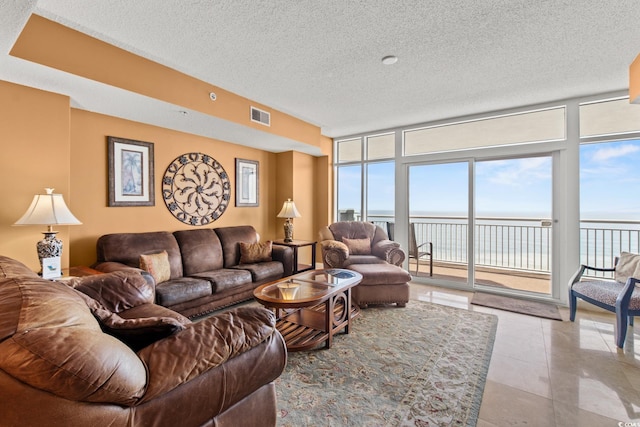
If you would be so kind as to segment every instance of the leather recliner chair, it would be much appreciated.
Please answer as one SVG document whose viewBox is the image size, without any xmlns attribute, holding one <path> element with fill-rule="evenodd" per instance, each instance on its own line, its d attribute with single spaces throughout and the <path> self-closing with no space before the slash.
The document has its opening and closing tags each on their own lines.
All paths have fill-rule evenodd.
<svg viewBox="0 0 640 427">
<path fill-rule="evenodd" d="M 352 300 L 361 307 L 365 308 L 370 304 L 383 304 L 394 303 L 403 308 L 409 300 L 409 287 L 408 283 L 411 279 L 410 274 L 401 267 L 406 256 L 399 244 L 388 239 L 386 232 L 379 226 L 368 222 L 352 221 L 341 221 L 322 228 L 319 233 L 319 237 L 324 268 L 346 268 L 362 274 L 363 279 L 352 291 Z"/>
<path fill-rule="evenodd" d="M 0 255 L 0 426 L 264 426 L 276 424 L 276 398 L 274 381 L 282 372 L 286 363 L 286 350 L 284 341 L 276 329 L 273 313 L 261 307 L 241 307 L 194 322 L 167 308 L 154 304 L 154 289 L 139 273 L 119 272 L 101 274 L 70 280 L 68 284 L 44 280 L 17 261 Z"/>
</svg>

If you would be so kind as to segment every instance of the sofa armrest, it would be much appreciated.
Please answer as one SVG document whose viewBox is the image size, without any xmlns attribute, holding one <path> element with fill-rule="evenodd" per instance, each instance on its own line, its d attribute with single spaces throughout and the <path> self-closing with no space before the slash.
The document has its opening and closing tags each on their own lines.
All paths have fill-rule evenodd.
<svg viewBox="0 0 640 427">
<path fill-rule="evenodd" d="M 109 273 L 86 276 L 75 278 L 69 281 L 68 284 L 77 290 L 89 296 L 99 302 L 109 311 L 116 313 L 144 304 L 153 303 L 155 299 L 155 286 L 151 284 L 138 272 L 129 270 L 115 271 Z"/>
<path fill-rule="evenodd" d="M 148 346 L 138 352 L 140 358 L 147 367 L 148 373 L 148 385 L 143 401 L 147 401 L 164 394 L 241 354 L 246 352 L 266 341 L 275 339 L 283 341 L 280 346 L 283 353 L 279 361 L 271 366 L 274 371 L 270 381 L 278 377 L 286 363 L 286 351 L 283 340 L 275 327 L 275 315 L 270 311 L 261 307 L 241 307 L 202 320 L 187 326 L 184 330 Z M 246 366 L 247 370 L 255 368 L 260 369 L 264 367 Z"/>
<path fill-rule="evenodd" d="M 280 245 L 274 243 L 272 247 L 272 258 L 274 261 L 278 261 L 282 263 L 284 268 L 284 277 L 291 276 L 294 270 L 294 261 L 293 250 L 291 247 Z"/>
<path fill-rule="evenodd" d="M 107 261 L 105 262 L 100 262 L 92 265 L 91 268 L 102 272 L 107 273 L 118 271 L 127 271 L 136 272 L 142 275 L 149 284 L 155 288 L 155 281 L 151 275 L 146 271 L 140 268 L 130 266 L 122 263 L 111 261 Z"/>
<path fill-rule="evenodd" d="M 324 267 L 338 268 L 342 268 L 349 256 L 349 251 L 347 246 L 342 242 L 334 240 L 325 240 L 320 243 L 321 247 L 323 261 Z"/>
<path fill-rule="evenodd" d="M 384 260 L 389 263 L 397 266 L 401 266 L 404 261 L 406 256 L 404 252 L 400 247 L 399 243 L 389 240 L 381 240 L 372 245 L 372 254 Z"/>
</svg>

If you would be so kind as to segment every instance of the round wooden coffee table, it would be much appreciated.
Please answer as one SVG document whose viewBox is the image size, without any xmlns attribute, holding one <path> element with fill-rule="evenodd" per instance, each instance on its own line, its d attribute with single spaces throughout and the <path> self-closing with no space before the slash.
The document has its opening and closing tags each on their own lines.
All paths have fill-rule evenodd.
<svg viewBox="0 0 640 427">
<path fill-rule="evenodd" d="M 362 274 L 353 271 L 342 269 L 330 269 L 326 270 L 315 270 L 298 274 L 288 278 L 262 285 L 254 290 L 254 298 L 266 307 L 274 309 L 277 317 L 277 329 L 284 337 L 288 351 L 309 350 L 323 343 L 327 349 L 332 345 L 333 336 L 343 330 L 347 335 L 349 331 L 350 321 L 360 313 L 359 308 L 351 303 L 351 289 L 362 281 Z"/>
</svg>

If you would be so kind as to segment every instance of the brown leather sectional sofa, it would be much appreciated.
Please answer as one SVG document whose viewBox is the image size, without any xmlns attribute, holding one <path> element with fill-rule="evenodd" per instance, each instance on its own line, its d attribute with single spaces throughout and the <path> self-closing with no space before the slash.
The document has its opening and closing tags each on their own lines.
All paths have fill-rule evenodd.
<svg viewBox="0 0 640 427">
<path fill-rule="evenodd" d="M 284 341 L 276 329 L 273 313 L 261 307 L 241 307 L 194 322 L 167 308 L 154 304 L 154 289 L 138 272 L 124 271 L 78 278 L 66 283 L 44 280 L 17 261 L 0 255 L 0 426 L 185 426 L 274 426 L 276 421 L 275 389 L 273 382 L 283 371 L 287 357 Z"/>
<path fill-rule="evenodd" d="M 100 237 L 97 243 L 97 261 L 92 268 L 105 272 L 132 270 L 140 271 L 140 255 L 167 251 L 170 268 L 170 280 L 155 284 L 157 303 L 180 313 L 192 319 L 215 310 L 253 297 L 252 291 L 261 284 L 291 275 L 293 271 L 293 250 L 289 247 L 273 245 L 271 261 L 244 264 L 240 263 L 241 256 L 240 243 L 257 243 L 261 238 L 252 226 L 236 226 L 211 229 L 198 229 L 169 232 L 123 233 L 105 235 Z"/>
</svg>

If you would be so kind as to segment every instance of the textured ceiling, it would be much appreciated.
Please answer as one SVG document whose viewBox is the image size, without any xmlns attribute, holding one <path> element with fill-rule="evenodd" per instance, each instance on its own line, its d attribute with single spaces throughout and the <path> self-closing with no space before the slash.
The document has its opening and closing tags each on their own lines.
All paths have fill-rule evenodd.
<svg viewBox="0 0 640 427">
<path fill-rule="evenodd" d="M 640 0 L 435 0 L 355 1 L 333 0 L 216 1 L 206 0 L 175 1 L 159 0 L 56 0 L 22 1 L 3 1 L 0 23 L 0 55 L 6 55 L 31 12 L 41 15 L 235 93 L 320 126 L 324 135 L 333 137 L 585 95 L 621 90 L 628 88 L 628 67 L 640 50 Z M 0 78 L 40 87 L 75 77 L 51 70 L 14 71 L 32 66 L 13 58 L 0 58 Z M 77 105 L 94 102 L 67 83 L 67 89 Z M 400 58 L 394 66 L 381 65 L 381 57 L 392 54 Z"/>
</svg>

